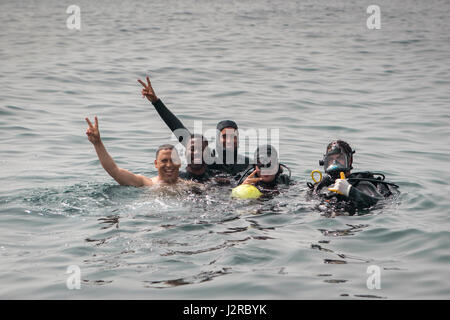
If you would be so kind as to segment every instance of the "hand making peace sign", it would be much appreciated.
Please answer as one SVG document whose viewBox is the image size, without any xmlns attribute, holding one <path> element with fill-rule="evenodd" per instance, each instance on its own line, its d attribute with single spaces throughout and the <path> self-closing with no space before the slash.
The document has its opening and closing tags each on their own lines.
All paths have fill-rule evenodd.
<svg viewBox="0 0 450 320">
<path fill-rule="evenodd" d="M 94 144 L 96 144 L 100 142 L 101 141 L 100 136 L 97 116 L 95 116 L 95 125 L 94 127 L 88 118 L 85 118 L 86 122 L 88 123 L 89 127 L 86 132 L 87 135 L 90 142 Z"/>
<path fill-rule="evenodd" d="M 252 185 L 256 184 L 261 181 L 262 181 L 262 178 L 260 177 L 255 177 L 255 175 L 259 172 L 258 170 L 254 170 L 244 181 L 243 184 L 252 184 Z"/>
<path fill-rule="evenodd" d="M 146 77 L 147 83 L 146 85 L 143 81 L 142 81 L 138 79 L 137 81 L 145 88 L 143 90 L 142 88 L 142 93 L 143 97 L 147 97 L 148 100 L 153 103 L 157 101 L 158 99 L 151 85 L 151 83 L 149 78 L 148 76 Z"/>
</svg>

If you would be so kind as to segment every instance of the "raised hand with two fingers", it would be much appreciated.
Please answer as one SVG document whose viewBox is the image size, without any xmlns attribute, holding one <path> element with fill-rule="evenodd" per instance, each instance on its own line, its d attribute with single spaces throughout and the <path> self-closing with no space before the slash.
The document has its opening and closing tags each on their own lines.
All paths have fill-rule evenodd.
<svg viewBox="0 0 450 320">
<path fill-rule="evenodd" d="M 141 79 L 136 80 L 145 88 L 143 89 L 142 90 L 142 96 L 147 98 L 149 101 L 153 103 L 157 101 L 158 99 L 151 85 L 151 83 L 149 78 L 148 76 L 146 77 L 147 83 L 147 84 L 140 80 Z"/>
<path fill-rule="evenodd" d="M 255 179 L 255 176 L 258 172 L 258 170 L 254 170 L 244 181 L 243 184 L 252 184 L 252 185 L 256 184 L 261 181 L 262 181 L 262 178 L 260 177 L 256 177 Z"/>
<path fill-rule="evenodd" d="M 86 117 L 85 119 L 89 126 L 86 132 L 87 137 L 88 135 L 88 140 L 94 145 L 100 142 L 101 141 L 100 136 L 97 116 L 95 116 L 95 125 L 92 124 L 90 120 Z"/>
</svg>

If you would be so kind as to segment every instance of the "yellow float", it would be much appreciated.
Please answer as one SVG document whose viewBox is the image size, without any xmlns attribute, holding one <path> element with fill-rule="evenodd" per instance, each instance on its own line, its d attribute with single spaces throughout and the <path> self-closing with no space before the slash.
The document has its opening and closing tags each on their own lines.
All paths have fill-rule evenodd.
<svg viewBox="0 0 450 320">
<path fill-rule="evenodd" d="M 232 189 L 231 197 L 241 199 L 255 199 L 259 198 L 262 194 L 255 186 L 248 184 L 242 184 Z"/>
</svg>

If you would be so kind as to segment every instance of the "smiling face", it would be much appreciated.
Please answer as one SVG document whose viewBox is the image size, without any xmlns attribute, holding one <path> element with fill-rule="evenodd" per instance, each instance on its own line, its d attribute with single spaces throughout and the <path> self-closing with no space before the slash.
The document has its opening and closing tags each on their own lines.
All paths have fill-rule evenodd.
<svg viewBox="0 0 450 320">
<path fill-rule="evenodd" d="M 156 168 L 157 168 L 158 172 L 159 179 L 166 183 L 175 183 L 179 176 L 179 169 L 181 165 L 181 162 L 178 155 L 176 149 L 164 149 L 160 150 L 154 163 Z"/>
</svg>

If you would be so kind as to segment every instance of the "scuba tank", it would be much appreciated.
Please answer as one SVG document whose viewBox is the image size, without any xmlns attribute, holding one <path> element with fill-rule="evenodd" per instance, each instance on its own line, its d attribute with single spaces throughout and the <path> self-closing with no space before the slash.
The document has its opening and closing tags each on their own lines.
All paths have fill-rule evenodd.
<svg viewBox="0 0 450 320">
<path fill-rule="evenodd" d="M 381 173 L 377 172 L 364 171 L 362 172 L 358 172 L 352 173 L 349 177 L 345 178 L 349 181 L 353 181 L 356 183 L 352 183 L 352 186 L 356 187 L 360 181 L 366 181 L 371 182 L 375 184 L 382 184 L 391 186 L 399 189 L 399 186 L 393 183 L 385 181 L 385 175 Z M 322 174 L 319 170 L 315 170 L 311 172 L 311 176 L 313 181 L 317 183 L 315 185 L 308 181 L 307 184 L 310 189 L 315 189 L 313 188 L 319 189 L 324 186 L 328 186 L 334 183 L 335 180 L 331 175 L 327 174 L 322 179 Z M 320 173 L 320 178 L 318 182 L 314 177 L 314 173 Z"/>
</svg>

